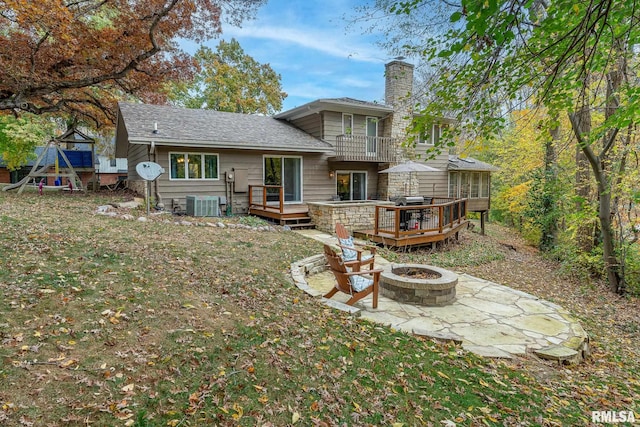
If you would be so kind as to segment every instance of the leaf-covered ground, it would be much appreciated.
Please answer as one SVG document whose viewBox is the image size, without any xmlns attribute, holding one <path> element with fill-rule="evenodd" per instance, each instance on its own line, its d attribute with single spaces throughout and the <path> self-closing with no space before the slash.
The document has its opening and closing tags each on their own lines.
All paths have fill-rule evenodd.
<svg viewBox="0 0 640 427">
<path fill-rule="evenodd" d="M 629 411 L 640 413 L 640 303 L 638 297 L 628 296 L 622 297 L 610 292 L 603 282 L 566 271 L 561 264 L 543 257 L 538 250 L 529 246 L 511 230 L 489 223 L 486 236 L 479 236 L 479 226 L 472 232 L 464 233 L 459 241 L 437 251 L 423 250 L 407 253 L 384 252 L 385 256 L 399 260 L 428 263 L 454 269 L 521 290 L 558 304 L 570 310 L 581 322 L 591 339 L 592 357 L 579 365 L 559 367 L 553 363 L 543 361 L 534 357 L 517 359 L 509 365 L 515 368 L 524 370 L 536 378 L 542 388 L 556 391 L 557 396 L 556 405 L 562 405 L 569 401 L 576 401 L 587 412 L 594 410 Z"/>
<path fill-rule="evenodd" d="M 638 408 L 637 300 L 618 299 L 596 285 L 581 284 L 556 275 L 557 267 L 505 234 L 482 237 L 468 232 L 460 243 L 439 255 L 443 264 L 454 262 L 457 269 L 517 287 L 560 303 L 580 317 L 593 339 L 594 359 L 576 367 L 557 366 L 530 358 L 506 362 L 477 358 L 452 344 L 431 342 L 360 320 L 328 308 L 296 290 L 287 272 L 292 261 L 322 252 L 320 244 L 293 233 L 205 226 L 206 219 L 192 219 L 193 226 L 177 224 L 169 214 L 144 222 L 95 215 L 97 205 L 121 200 L 121 196 L 73 196 L 0 193 L 0 361 L 0 424 L 12 426 L 122 425 L 127 426 L 252 425 L 513 425 L 588 425 L 591 410 L 625 410 Z M 436 258 L 432 255 L 417 252 L 395 256 Z M 232 217 L 227 224 L 245 220 Z"/>
</svg>

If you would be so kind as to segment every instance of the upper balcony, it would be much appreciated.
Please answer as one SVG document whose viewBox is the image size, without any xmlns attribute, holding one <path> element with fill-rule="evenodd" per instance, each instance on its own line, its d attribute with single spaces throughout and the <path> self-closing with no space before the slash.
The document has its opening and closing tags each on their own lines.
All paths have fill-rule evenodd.
<svg viewBox="0 0 640 427">
<path fill-rule="evenodd" d="M 340 135 L 336 137 L 336 161 L 376 162 L 379 163 L 388 163 L 396 161 L 396 139 L 389 137 L 377 137 L 353 135 Z"/>
</svg>

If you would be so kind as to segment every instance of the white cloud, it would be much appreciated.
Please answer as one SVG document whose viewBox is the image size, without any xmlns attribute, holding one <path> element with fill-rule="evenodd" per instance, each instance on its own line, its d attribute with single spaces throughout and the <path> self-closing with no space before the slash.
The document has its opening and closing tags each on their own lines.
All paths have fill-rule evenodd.
<svg viewBox="0 0 640 427">
<path fill-rule="evenodd" d="M 240 38 L 249 38 L 282 42 L 329 55 L 338 58 L 349 58 L 357 61 L 377 63 L 384 62 L 383 58 L 375 57 L 380 53 L 373 43 L 369 44 L 356 43 L 352 40 L 366 40 L 359 37 L 350 37 L 341 33 L 304 29 L 258 25 L 253 23 L 242 28 L 232 27 L 225 31 L 224 36 Z"/>
</svg>

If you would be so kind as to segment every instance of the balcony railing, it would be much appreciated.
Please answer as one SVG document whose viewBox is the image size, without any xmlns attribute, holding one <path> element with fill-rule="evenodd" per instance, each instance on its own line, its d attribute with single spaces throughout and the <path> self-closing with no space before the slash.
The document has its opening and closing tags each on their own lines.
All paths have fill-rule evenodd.
<svg viewBox="0 0 640 427">
<path fill-rule="evenodd" d="M 284 190 L 282 186 L 272 185 L 249 185 L 249 208 L 259 208 L 265 210 L 273 210 L 280 213 L 284 213 Z"/>
<path fill-rule="evenodd" d="M 396 139 L 389 137 L 377 137 L 346 135 L 341 135 L 336 137 L 336 161 L 353 161 L 372 162 L 387 163 L 396 161 Z"/>
<path fill-rule="evenodd" d="M 467 199 L 438 198 L 433 200 L 432 204 L 413 206 L 376 206 L 374 235 L 380 235 L 385 234 L 398 238 L 402 236 L 411 236 L 433 232 L 441 234 L 446 230 L 466 221 Z"/>
</svg>

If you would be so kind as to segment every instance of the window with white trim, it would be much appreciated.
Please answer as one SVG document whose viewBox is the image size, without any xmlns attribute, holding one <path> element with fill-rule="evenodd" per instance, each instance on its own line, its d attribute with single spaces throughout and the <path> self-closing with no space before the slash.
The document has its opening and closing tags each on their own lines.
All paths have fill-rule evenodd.
<svg viewBox="0 0 640 427">
<path fill-rule="evenodd" d="M 433 124 L 425 126 L 425 131 L 419 135 L 418 142 L 420 144 L 430 145 L 434 145 L 439 142 L 440 138 L 441 138 L 442 132 L 447 126 L 446 124 Z"/>
<path fill-rule="evenodd" d="M 282 186 L 284 194 L 284 202 L 289 202 L 300 203 L 302 200 L 302 157 L 294 156 L 265 156 L 263 158 L 263 171 L 264 175 L 263 179 L 264 185 L 277 186 Z M 278 200 L 279 189 L 275 188 L 267 188 L 268 199 L 272 202 L 275 195 Z"/>
<path fill-rule="evenodd" d="M 352 135 L 353 133 L 353 115 L 351 114 L 343 113 L 342 116 L 342 134 L 345 135 Z"/>
<path fill-rule="evenodd" d="M 340 199 L 341 200 L 366 200 L 367 196 L 367 171 L 337 171 L 336 176 L 336 192 Z"/>
<path fill-rule="evenodd" d="M 378 125 L 378 118 L 366 116 L 366 155 L 377 155 L 377 147 Z"/>
<path fill-rule="evenodd" d="M 219 158 L 217 154 L 201 153 L 173 153 L 169 153 L 170 173 L 170 180 L 177 180 L 185 179 L 189 180 L 219 180 Z"/>
<path fill-rule="evenodd" d="M 449 172 L 449 197 L 472 198 L 488 198 L 490 195 L 490 174 L 487 172 L 454 172 Z"/>
</svg>

